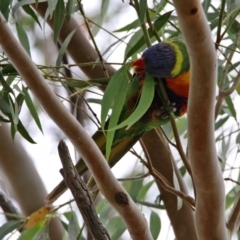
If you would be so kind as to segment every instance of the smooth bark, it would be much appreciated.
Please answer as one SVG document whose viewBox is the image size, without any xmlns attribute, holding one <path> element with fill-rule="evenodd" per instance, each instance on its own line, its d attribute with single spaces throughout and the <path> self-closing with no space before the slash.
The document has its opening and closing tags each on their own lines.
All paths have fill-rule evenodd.
<svg viewBox="0 0 240 240">
<path fill-rule="evenodd" d="M 181 29 L 189 52 L 191 64 L 191 79 L 190 92 L 188 106 L 188 124 L 189 156 L 197 195 L 195 220 L 197 233 L 200 240 L 207 239 L 226 240 L 227 236 L 224 213 L 225 205 L 225 196 L 223 178 L 217 158 L 214 135 L 214 107 L 217 73 L 216 71 L 217 67 L 216 54 L 210 30 L 200 1 L 196 0 L 174 0 L 174 4 L 176 8 Z"/>
</svg>

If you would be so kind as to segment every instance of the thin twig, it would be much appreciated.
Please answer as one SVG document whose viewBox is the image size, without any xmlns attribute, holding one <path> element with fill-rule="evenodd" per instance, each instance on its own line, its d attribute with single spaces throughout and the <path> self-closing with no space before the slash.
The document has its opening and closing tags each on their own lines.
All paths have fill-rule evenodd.
<svg viewBox="0 0 240 240">
<path fill-rule="evenodd" d="M 220 41 L 221 43 L 222 38 L 221 33 L 222 25 L 223 15 L 225 11 L 224 12 L 226 0 L 223 0 L 221 5 L 221 9 L 218 22 L 217 37 L 215 45 L 216 43 L 216 49 L 218 49 L 219 45 Z"/>
<path fill-rule="evenodd" d="M 147 150 L 144 145 L 141 146 L 144 148 L 144 152 L 145 152 L 148 163 L 148 168 L 151 175 L 156 179 L 163 189 L 179 197 L 185 201 L 188 206 L 190 206 L 194 211 L 195 207 L 195 200 L 191 197 L 182 192 L 177 190 L 173 187 L 172 187 L 170 182 L 161 174 L 153 168 L 151 161 L 150 160 L 149 161 L 150 157 Z"/>
<path fill-rule="evenodd" d="M 84 19 L 89 35 L 92 41 L 99 58 L 100 63 L 101 61 L 103 71 L 105 76 L 108 77 L 109 77 L 109 75 L 105 67 L 104 62 L 104 61 L 100 52 L 97 45 L 88 23 L 87 19 L 85 15 L 81 1 L 82 0 L 78 0 L 77 2 L 79 7 L 79 9 Z"/>
<path fill-rule="evenodd" d="M 161 42 L 161 40 L 158 34 L 158 33 L 155 28 L 151 21 L 150 14 L 149 15 L 149 10 L 147 7 L 146 15 L 148 24 L 154 35 L 158 42 Z"/>
</svg>

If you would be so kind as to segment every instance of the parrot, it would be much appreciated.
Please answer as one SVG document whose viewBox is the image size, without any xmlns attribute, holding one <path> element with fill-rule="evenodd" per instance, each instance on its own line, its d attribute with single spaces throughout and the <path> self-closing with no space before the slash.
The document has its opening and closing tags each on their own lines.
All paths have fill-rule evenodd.
<svg viewBox="0 0 240 240">
<path fill-rule="evenodd" d="M 143 52 L 140 58 L 133 62 L 131 66 L 134 70 L 133 78 L 128 91 L 125 103 L 119 118 L 119 123 L 126 119 L 133 111 L 141 93 L 141 89 L 144 82 L 144 78 L 146 73 L 153 77 L 155 81 L 163 81 L 173 112 L 176 118 L 186 114 L 190 80 L 190 62 L 186 46 L 181 40 L 176 41 L 171 41 L 161 42 L 151 46 Z M 111 168 L 126 154 L 141 137 L 143 133 L 168 122 L 169 109 L 164 107 L 164 103 L 155 89 L 154 97 L 151 105 L 144 115 L 132 126 L 126 130 L 123 128 L 116 130 L 108 162 Z M 67 186 L 63 179 L 48 195 L 46 199 L 48 205 L 52 203 L 67 190 Z M 92 137 L 95 142 L 103 154 L 105 154 L 106 146 L 106 136 L 100 128 L 99 128 Z M 76 165 L 77 172 L 81 175 L 87 171 L 87 167 L 81 158 Z M 156 83 L 155 88 L 158 86 Z"/>
</svg>

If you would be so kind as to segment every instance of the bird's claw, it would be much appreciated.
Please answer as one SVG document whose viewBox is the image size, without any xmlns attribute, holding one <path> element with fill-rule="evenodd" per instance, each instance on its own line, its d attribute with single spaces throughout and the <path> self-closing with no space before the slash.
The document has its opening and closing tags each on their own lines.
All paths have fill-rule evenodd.
<svg viewBox="0 0 240 240">
<path fill-rule="evenodd" d="M 157 117 L 162 119 L 163 120 L 168 119 L 170 114 L 170 112 L 174 112 L 173 113 L 177 111 L 176 104 L 177 103 L 170 103 L 169 105 L 165 105 L 160 108 L 159 110 L 155 111 L 154 115 Z"/>
</svg>

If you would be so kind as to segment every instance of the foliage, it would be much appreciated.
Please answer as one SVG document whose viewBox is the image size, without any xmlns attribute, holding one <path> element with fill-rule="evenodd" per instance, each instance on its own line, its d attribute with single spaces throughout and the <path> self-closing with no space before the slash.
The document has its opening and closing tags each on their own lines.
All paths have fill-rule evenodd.
<svg viewBox="0 0 240 240">
<path fill-rule="evenodd" d="M 63 57 L 75 30 L 70 33 L 62 44 L 55 62 L 55 66 L 37 65 L 47 82 L 56 86 L 60 86 L 69 93 L 67 101 L 75 94 L 70 89 L 78 89 L 78 91 L 92 93 L 91 98 L 84 100 L 89 108 L 93 106 L 91 102 L 100 103 L 102 108 L 101 117 L 101 126 L 105 131 L 105 120 L 111 115 L 108 130 L 115 130 L 120 127 L 130 126 L 138 120 L 151 103 L 153 96 L 153 86 L 145 86 L 138 105 L 133 115 L 119 126 L 118 122 L 121 111 L 126 98 L 128 87 L 131 80 L 130 67 L 132 61 L 150 44 L 167 39 L 182 38 L 181 32 L 173 5 L 168 1 L 130 1 L 132 7 L 136 9 L 136 18 L 125 25 L 108 32 L 103 25 L 109 23 L 114 18 L 118 19 L 120 14 L 114 14 L 111 10 L 111 2 L 102 0 L 99 9 L 100 15 L 89 17 L 85 20 L 93 24 L 93 35 L 87 33 L 94 45 L 102 31 L 114 37 L 114 41 L 104 54 L 104 56 L 114 54 L 111 50 L 124 42 L 124 52 L 123 59 L 118 59 L 121 65 L 116 73 L 111 77 L 106 74 L 105 78 L 93 79 L 79 79 L 72 69 L 76 64 L 63 63 Z M 218 77 L 217 82 L 218 90 L 216 102 L 221 98 L 225 99 L 223 105 L 216 110 L 215 137 L 218 153 L 219 162 L 223 175 L 226 179 L 226 213 L 228 217 L 238 193 L 240 176 L 238 160 L 239 154 L 240 134 L 238 102 L 240 93 L 239 79 L 240 27 L 238 16 L 240 11 L 240 7 L 236 1 L 214 1 L 204 0 L 202 4 L 211 30 L 218 58 Z M 86 11 L 84 2 L 72 0 L 64 1 L 48 1 L 48 12 L 43 22 L 30 5 L 36 1 L 26 1 L 22 0 L 17 3 L 10 1 L 0 1 L 0 10 L 10 25 L 16 25 L 16 35 L 29 56 L 33 58 L 34 46 L 29 34 L 34 32 L 34 27 L 39 26 L 44 31 L 46 18 L 54 16 L 54 28 L 52 40 L 56 43 L 64 21 L 79 15 L 86 16 L 82 14 L 81 5 Z M 43 132 L 42 125 L 38 115 L 41 110 L 31 94 L 30 89 L 24 85 L 20 75 L 12 65 L 10 60 L 2 53 L 0 57 L 0 121 L 11 124 L 11 132 L 13 140 L 18 131 L 28 142 L 34 143 L 33 134 L 19 116 L 23 105 L 26 104 L 32 119 L 38 129 Z M 149 227 L 154 239 L 159 239 L 162 230 L 161 225 L 164 220 L 161 215 L 159 209 L 163 208 L 160 201 L 153 202 L 152 194 L 157 199 L 159 192 L 152 193 L 156 188 L 156 184 L 152 177 L 146 178 L 142 172 L 146 172 L 146 167 L 132 172 L 131 179 L 127 179 L 123 184 L 135 202 L 139 205 L 149 221 Z M 97 204 L 96 208 L 101 220 L 111 235 L 111 239 L 120 239 L 126 228 L 122 220 L 104 198 Z M 61 217 L 63 225 L 70 238 L 86 239 L 83 229 L 85 224 L 77 220 L 77 216 L 73 210 L 65 213 Z M 42 234 L 46 234 L 44 239 L 48 239 L 48 223 L 46 219 L 32 228 L 20 233 L 20 239 L 41 239 Z M 3 237 L 12 232 L 16 232 L 23 222 L 19 220 L 11 220 L 0 227 L 0 236 Z M 176 120 L 178 132 L 186 147 L 187 131 L 187 116 Z M 174 141 L 174 134 L 170 123 L 162 127 L 169 141 Z M 106 159 L 109 155 L 115 131 L 109 131 L 107 140 Z M 182 161 L 178 161 L 178 167 L 185 181 L 190 178 Z M 93 68 L 97 65 L 107 65 L 100 56 L 95 62 L 85 64 Z M 107 88 L 101 101 L 96 88 Z M 139 161 L 144 163 L 146 161 L 140 150 L 136 155 Z M 73 74 L 69 77 L 63 69 L 71 70 Z M 192 191 L 191 183 L 187 188 Z M 92 117 L 88 117 L 88 122 L 92 121 Z M 94 123 L 100 123 L 97 118 Z M 51 214 L 46 218 L 51 219 Z M 177 153 L 174 158 L 178 158 Z M 142 179 L 138 179 L 140 174 Z"/>
</svg>

